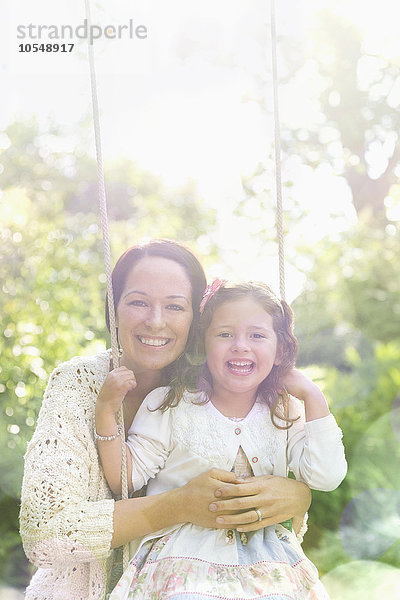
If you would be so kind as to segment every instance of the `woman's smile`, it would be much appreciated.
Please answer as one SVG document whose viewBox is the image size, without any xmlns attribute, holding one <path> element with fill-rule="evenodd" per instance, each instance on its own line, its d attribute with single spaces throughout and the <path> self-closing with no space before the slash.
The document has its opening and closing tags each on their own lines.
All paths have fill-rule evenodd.
<svg viewBox="0 0 400 600">
<path fill-rule="evenodd" d="M 144 336 L 136 335 L 137 339 L 141 342 L 142 345 L 161 348 L 161 347 L 165 347 L 171 340 L 170 338 L 156 337 Z"/>
</svg>

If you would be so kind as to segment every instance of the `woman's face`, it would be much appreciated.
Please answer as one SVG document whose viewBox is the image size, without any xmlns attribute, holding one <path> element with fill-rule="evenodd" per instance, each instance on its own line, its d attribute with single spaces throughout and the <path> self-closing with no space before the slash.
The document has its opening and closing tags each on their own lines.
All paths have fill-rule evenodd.
<svg viewBox="0 0 400 600">
<path fill-rule="evenodd" d="M 129 272 L 116 312 L 119 342 L 123 352 L 121 363 L 131 369 L 137 375 L 145 372 L 163 369 L 180 356 L 184 350 L 193 317 L 191 285 L 189 278 L 181 265 L 172 260 L 161 257 L 144 257 Z"/>
</svg>

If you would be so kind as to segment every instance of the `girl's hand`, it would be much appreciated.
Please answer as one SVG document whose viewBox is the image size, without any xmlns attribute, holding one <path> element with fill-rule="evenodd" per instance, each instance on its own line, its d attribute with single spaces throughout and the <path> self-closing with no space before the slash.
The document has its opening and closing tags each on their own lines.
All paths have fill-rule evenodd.
<svg viewBox="0 0 400 600">
<path fill-rule="evenodd" d="M 257 530 L 267 526 L 276 524 L 294 517 L 297 523 L 302 523 L 304 515 L 307 511 L 311 503 L 311 492 L 306 484 L 289 478 L 268 475 L 239 479 L 239 484 L 232 483 L 219 486 L 214 493 L 216 500 L 210 504 L 210 509 L 216 516 L 216 523 L 212 527 L 223 528 L 234 528 L 245 532 Z M 255 509 L 260 511 L 262 519 L 260 522 Z"/>
<path fill-rule="evenodd" d="M 121 366 L 109 372 L 103 384 L 96 402 L 95 411 L 95 428 L 97 433 L 101 436 L 114 436 L 114 439 L 105 440 L 98 440 L 98 450 L 101 462 L 108 484 L 115 495 L 121 495 L 121 463 L 122 459 L 121 446 L 122 443 L 122 451 L 126 452 L 128 483 L 128 489 L 131 490 L 132 470 L 132 465 L 131 454 L 126 449 L 124 436 L 117 435 L 118 431 L 115 416 L 121 406 L 124 399 L 127 393 L 136 387 L 135 374 L 124 366 Z"/>
<path fill-rule="evenodd" d="M 330 413 L 327 402 L 320 388 L 304 373 L 297 369 L 293 369 L 283 378 L 283 383 L 288 393 L 304 402 L 306 419 L 307 422 L 328 416 Z"/>
<path fill-rule="evenodd" d="M 305 373 L 297 369 L 293 368 L 289 372 L 284 378 L 283 381 L 284 386 L 289 394 L 299 399 L 304 401 L 306 396 L 311 393 L 318 391 L 320 392 L 319 388 Z"/>
<path fill-rule="evenodd" d="M 136 387 L 136 381 L 134 373 L 124 366 L 116 368 L 109 372 L 104 382 L 99 394 L 96 405 L 96 409 L 115 415 L 118 411 L 127 393 Z"/>
</svg>

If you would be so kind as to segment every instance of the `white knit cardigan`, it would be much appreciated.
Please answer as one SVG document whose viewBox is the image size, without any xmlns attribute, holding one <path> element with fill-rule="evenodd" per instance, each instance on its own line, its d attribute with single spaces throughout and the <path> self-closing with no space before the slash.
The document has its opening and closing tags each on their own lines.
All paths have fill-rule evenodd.
<svg viewBox="0 0 400 600">
<path fill-rule="evenodd" d="M 76 357 L 56 368 L 51 375 L 40 411 L 36 430 L 26 452 L 20 516 L 20 529 L 25 551 L 30 561 L 38 568 L 26 592 L 26 600 L 104 600 L 109 583 L 114 553 L 111 549 L 114 503 L 100 464 L 93 434 L 95 421 L 94 409 L 97 396 L 109 370 L 110 353 L 104 352 L 92 357 Z"/>
</svg>

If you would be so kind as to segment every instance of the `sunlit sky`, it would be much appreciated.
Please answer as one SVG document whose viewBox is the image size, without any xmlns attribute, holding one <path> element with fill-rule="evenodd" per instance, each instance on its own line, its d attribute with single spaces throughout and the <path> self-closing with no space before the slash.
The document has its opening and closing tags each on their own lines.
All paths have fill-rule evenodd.
<svg viewBox="0 0 400 600">
<path fill-rule="evenodd" d="M 265 279 L 265 272 L 274 273 L 269 280 L 276 287 L 276 248 L 259 248 L 244 222 L 231 215 L 232 207 L 244 196 L 240 179 L 253 173 L 258 163 L 270 158 L 273 127 L 271 116 L 263 113 L 256 102 L 243 102 L 244 98 L 254 97 L 255 80 L 266 76 L 265 92 L 268 106 L 272 108 L 272 87 L 267 69 L 270 59 L 269 4 L 263 0 L 204 0 L 200 3 L 186 0 L 120 1 L 115 3 L 91 1 L 93 23 L 103 26 L 132 23 L 147 26 L 147 39 L 101 40 L 95 44 L 104 155 L 106 159 L 126 156 L 161 176 L 167 186 L 182 186 L 189 178 L 196 181 L 205 202 L 218 208 L 219 221 L 218 240 L 223 261 L 230 266 L 230 276 Z M 17 39 L 17 25 L 37 24 L 79 26 L 85 17 L 85 0 L 7 0 L 3 1 L 0 34 L 0 126 L 18 118 L 36 115 L 43 124 L 50 117 L 71 131 L 92 113 L 86 43 L 80 40 L 72 53 L 18 53 L 18 44 L 40 40 Z M 360 26 L 366 48 L 390 58 L 400 56 L 400 37 L 398 33 L 397 3 L 389 0 L 373 3 L 357 0 L 278 0 L 277 5 L 277 32 L 292 35 L 305 45 L 307 28 L 316 11 L 328 7 Z M 314 171 L 292 161 L 289 175 L 295 183 L 292 193 L 311 213 L 297 233 L 312 241 L 325 234 L 344 229 L 355 221 L 350 192 L 345 182 L 326 165 Z M 310 78 L 280 97 L 282 123 L 306 128 L 316 120 L 319 81 Z M 288 269 L 288 297 L 298 294 L 301 279 L 294 270 Z M 217 264 L 212 275 L 223 274 Z M 88 124 L 87 137 L 93 135 Z"/>
</svg>

